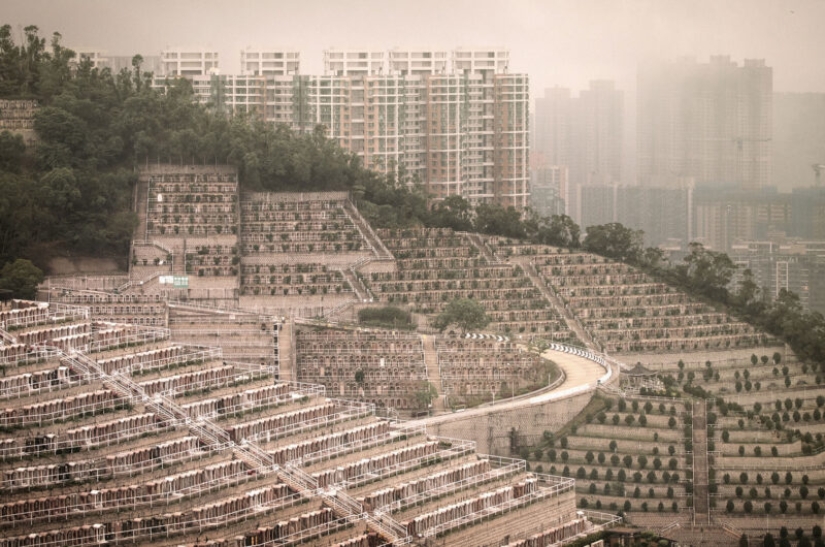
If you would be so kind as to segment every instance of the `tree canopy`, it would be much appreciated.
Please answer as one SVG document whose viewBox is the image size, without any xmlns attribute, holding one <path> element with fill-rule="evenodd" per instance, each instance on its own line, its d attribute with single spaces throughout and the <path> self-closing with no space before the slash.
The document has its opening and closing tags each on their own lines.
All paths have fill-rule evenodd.
<svg viewBox="0 0 825 547">
<path fill-rule="evenodd" d="M 432 383 L 425 380 L 419 381 L 419 386 L 415 393 L 415 397 L 416 403 L 419 409 L 422 410 L 429 408 L 433 400 L 439 396 L 436 388 Z"/>
<path fill-rule="evenodd" d="M 474 300 L 462 298 L 463 299 L 456 299 L 448 303 L 443 312 L 436 317 L 432 324 L 432 326 L 442 332 L 447 329 L 450 325 L 456 325 L 464 333 L 470 330 L 480 329 L 485 327 L 490 321 L 482 304 Z"/>
<path fill-rule="evenodd" d="M 634 262 L 638 260 L 642 251 L 643 232 L 639 230 L 633 230 L 618 223 L 608 223 L 610 224 L 591 226 L 587 228 L 587 233 L 583 245 L 586 250 L 620 261 Z"/>
<path fill-rule="evenodd" d="M 0 289 L 8 290 L 12 291 L 12 296 L 16 298 L 32 300 L 36 298 L 37 286 L 43 281 L 44 277 L 43 272 L 29 261 L 24 259 L 18 259 L 13 262 L 6 264 L 0 271 Z"/>
</svg>

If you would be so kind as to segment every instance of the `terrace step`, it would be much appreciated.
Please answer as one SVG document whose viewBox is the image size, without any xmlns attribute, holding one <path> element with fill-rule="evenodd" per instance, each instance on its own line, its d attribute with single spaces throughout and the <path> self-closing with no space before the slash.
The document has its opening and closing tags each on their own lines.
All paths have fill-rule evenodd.
<svg viewBox="0 0 825 547">
<path fill-rule="evenodd" d="M 596 345 L 593 339 L 580 322 L 553 291 L 549 289 L 531 261 L 527 258 L 522 258 L 517 260 L 527 274 L 533 284 L 554 307 L 561 312 L 569 328 L 574 331 L 577 337 L 590 349 L 597 349 Z"/>
<path fill-rule="evenodd" d="M 432 400 L 432 409 L 434 414 L 440 414 L 445 410 L 444 403 L 444 396 L 435 342 L 434 336 L 430 335 L 422 335 L 422 341 L 424 356 L 424 360 L 427 371 L 427 377 L 430 383 L 434 385 L 438 391 L 438 395 Z"/>
</svg>

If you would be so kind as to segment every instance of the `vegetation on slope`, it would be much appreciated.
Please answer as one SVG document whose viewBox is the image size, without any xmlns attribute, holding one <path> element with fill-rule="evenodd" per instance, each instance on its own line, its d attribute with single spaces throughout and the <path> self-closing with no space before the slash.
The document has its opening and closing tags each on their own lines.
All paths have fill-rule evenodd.
<svg viewBox="0 0 825 547">
<path fill-rule="evenodd" d="M 0 132 L 0 268 L 22 257 L 44 270 L 50 258 L 62 253 L 107 255 L 125 258 L 136 220 L 131 207 L 136 166 L 149 162 L 200 163 L 227 163 L 238 167 L 242 189 L 266 191 L 350 191 L 367 220 L 377 227 L 433 226 L 527 239 L 534 243 L 584 249 L 634 265 L 693 294 L 730 307 L 733 312 L 786 340 L 800 357 L 825 362 L 825 322 L 821 314 L 804 311 L 795 295 L 784 292 L 774 304 L 766 304 L 748 271 L 739 291 L 732 295 L 727 288 L 735 267 L 727 256 L 694 244 L 683 264 L 668 264 L 660 249 L 641 247 L 641 233 L 617 224 L 588 227 L 583 242 L 580 228 L 566 215 L 547 217 L 487 203 L 473 209 L 465 199 L 454 195 L 430 207 L 422 188 L 364 169 L 359 160 L 326 137 L 322 126 L 310 133 L 297 133 L 284 126 L 274 127 L 252 117 L 229 117 L 218 109 L 196 103 L 189 81 L 171 80 L 162 90 L 151 87 L 152 75 L 142 70 L 142 57 L 135 55 L 131 68 L 114 74 L 108 69 L 94 69 L 88 60 L 75 61 L 75 53 L 61 45 L 61 36 L 55 32 L 48 47 L 35 26 L 26 27 L 24 44 L 14 44 L 9 24 L 0 28 L 0 99 L 35 99 L 40 106 L 33 124 L 38 137 L 37 147 L 26 149 L 21 136 Z"/>
</svg>

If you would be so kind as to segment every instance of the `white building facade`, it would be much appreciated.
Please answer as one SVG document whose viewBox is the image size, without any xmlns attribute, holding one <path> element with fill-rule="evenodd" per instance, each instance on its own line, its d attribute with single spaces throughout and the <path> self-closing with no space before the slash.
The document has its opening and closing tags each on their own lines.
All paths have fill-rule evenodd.
<svg viewBox="0 0 825 547">
<path fill-rule="evenodd" d="M 366 167 L 395 175 L 401 183 L 420 184 L 434 200 L 460 194 L 474 204 L 496 203 L 521 209 L 529 205 L 529 76 L 508 73 L 509 53 L 501 48 L 458 49 L 452 52 L 427 49 L 396 49 L 385 51 L 330 49 L 324 52 L 324 75 L 300 75 L 300 54 L 293 50 L 270 48 L 246 48 L 241 54 L 242 75 L 219 75 L 218 57 L 177 50 L 164 52 L 165 77 L 185 77 L 191 79 L 198 99 L 235 113 L 252 113 L 271 123 L 288 125 L 297 131 L 310 131 L 320 125 L 345 149 L 358 155 Z"/>
</svg>

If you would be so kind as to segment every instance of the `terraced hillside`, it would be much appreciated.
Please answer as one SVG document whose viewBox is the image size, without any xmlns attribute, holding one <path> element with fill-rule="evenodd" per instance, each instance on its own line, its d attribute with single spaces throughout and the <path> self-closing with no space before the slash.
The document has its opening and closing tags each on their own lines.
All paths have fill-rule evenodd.
<svg viewBox="0 0 825 547">
<path fill-rule="evenodd" d="M 428 414 L 434 401 L 447 408 L 460 408 L 536 390 L 548 385 L 558 377 L 558 371 L 548 362 L 535 353 L 527 351 L 508 340 L 493 338 L 463 338 L 440 335 L 432 336 L 393 331 L 346 329 L 318 329 L 300 327 L 296 335 L 297 379 L 302 382 L 323 384 L 329 393 L 342 398 L 369 401 L 381 408 L 402 411 L 406 417 L 410 412 Z"/>
<path fill-rule="evenodd" d="M 85 308 L 17 301 L 0 309 L 0 360 L 5 374 L 0 385 L 4 408 L 0 416 L 0 491 L 3 495 L 0 546 L 126 544 L 243 546 L 308 543 L 314 545 L 384 545 L 446 537 L 450 545 L 512 544 L 537 535 L 553 542 L 593 530 L 596 516 L 576 514 L 573 480 L 527 472 L 523 461 L 477 454 L 472 442 L 429 437 L 425 429 L 377 419 L 371 404 L 327 398 L 323 387 L 275 381 L 273 367 L 227 360 L 219 349 L 173 343 L 168 330 L 91 320 Z"/>
<path fill-rule="evenodd" d="M 409 306 L 414 312 L 426 315 L 438 314 L 449 301 L 458 298 L 471 298 L 481 303 L 492 320 L 489 329 L 513 336 L 540 336 L 557 341 L 570 341 L 573 336 L 563 318 L 526 274 L 520 265 L 503 262 L 485 254 L 484 249 L 476 246 L 470 235 L 454 233 L 447 229 L 410 229 L 406 230 L 382 230 L 377 232 L 396 258 L 397 268 L 394 272 L 372 273 L 367 280 L 372 294 L 381 302 Z"/>
<path fill-rule="evenodd" d="M 164 325 L 164 310 L 157 310 L 157 302 L 170 300 L 233 309 L 241 307 L 268 315 L 288 315 L 292 317 L 326 316 L 343 305 L 349 305 L 369 298 L 356 274 L 356 268 L 372 260 L 379 263 L 391 258 L 345 193 L 240 193 L 235 170 L 227 166 L 196 166 L 152 165 L 141 168 L 135 196 L 135 206 L 139 221 L 132 244 L 129 276 L 84 276 L 80 278 L 48 278 L 42 287 L 43 293 L 50 301 L 94 306 L 95 314 L 112 321 L 130 321 L 131 317 L 140 318 L 143 324 Z"/>
<path fill-rule="evenodd" d="M 776 538 L 780 526 L 808 531 L 820 522 L 825 496 L 823 417 L 825 409 L 821 369 L 776 354 L 772 356 L 754 354 L 749 358 L 700 363 L 683 361 L 673 370 L 659 370 L 660 382 L 639 383 L 626 377 L 623 383 L 622 399 L 609 392 L 596 397 L 580 416 L 561 431 L 547 435 L 540 445 L 521 447 L 520 454 L 529 459 L 533 469 L 576 478 L 577 503 L 582 508 L 625 512 L 632 523 L 662 533 L 683 543 L 702 541 L 725 546 L 745 534 L 752 538 L 771 532 Z"/>
<path fill-rule="evenodd" d="M 621 355 L 650 353 L 721 352 L 766 347 L 782 348 L 782 344 L 748 324 L 738 320 L 710 305 L 691 298 L 683 292 L 655 280 L 631 266 L 589 253 L 528 244 L 504 238 L 492 237 L 487 239 L 487 244 L 497 258 L 517 263 L 528 263 L 536 269 L 546 287 L 559 297 L 563 305 L 584 328 L 603 351 Z"/>
</svg>

